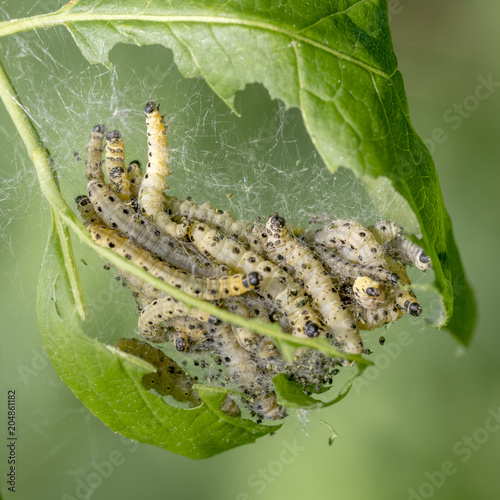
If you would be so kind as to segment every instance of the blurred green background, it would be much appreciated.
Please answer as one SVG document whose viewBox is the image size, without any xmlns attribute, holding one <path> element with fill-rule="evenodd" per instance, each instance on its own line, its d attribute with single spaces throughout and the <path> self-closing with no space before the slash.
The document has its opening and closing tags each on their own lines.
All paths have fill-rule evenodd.
<svg viewBox="0 0 500 500">
<path fill-rule="evenodd" d="M 500 243 L 498 217 L 500 89 L 493 86 L 490 97 L 480 102 L 471 97 L 482 78 L 500 83 L 498 56 L 500 4 L 493 0 L 472 3 L 465 0 L 390 1 L 392 38 L 405 82 L 414 127 L 432 151 L 469 280 L 475 289 L 480 312 L 476 334 L 469 349 L 462 348 L 446 331 L 437 331 L 405 318 L 385 332 L 373 332 L 368 342 L 376 365 L 337 407 L 291 416 L 278 434 L 199 463 L 150 446 L 130 442 L 111 432 L 74 397 L 47 360 L 37 330 L 35 307 L 37 278 L 49 227 L 48 205 L 42 200 L 33 169 L 4 109 L 0 105 L 0 235 L 2 331 L 1 344 L 2 394 L 5 402 L 7 388 L 17 391 L 18 457 L 17 499 L 91 498 L 97 500 L 112 498 L 300 499 L 304 498 L 395 499 L 417 498 L 458 499 L 500 498 L 500 434 L 491 415 L 500 416 L 500 369 L 496 354 L 500 346 L 497 323 L 498 270 L 495 261 Z M 110 55 L 116 70 L 88 66 L 63 27 L 0 40 L 2 59 L 22 99 L 53 155 L 67 201 L 84 192 L 84 166 L 73 153 L 83 155 L 91 127 L 100 121 L 123 131 L 129 159 L 144 158 L 143 104 L 155 97 L 168 115 L 173 163 L 179 168 L 172 177 L 172 192 L 202 201 L 206 198 L 242 217 L 267 216 L 276 204 L 280 212 L 299 223 L 322 211 L 372 222 L 385 213 L 376 212 L 348 172 L 329 176 L 313 149 L 296 110 L 285 111 L 258 85 L 250 86 L 235 99 L 241 118 L 231 114 L 201 80 L 184 80 L 173 65 L 171 53 L 160 47 L 117 46 Z M 133 299 L 102 268 L 102 262 L 77 245 L 75 250 L 88 300 L 87 333 L 110 343 L 134 330 Z M 62 3 L 7 0 L 0 7 L 1 19 L 52 11 Z M 96 480 L 95 469 L 112 458 L 116 464 L 104 479 Z M 6 404 L 0 417 L 2 436 L 6 436 Z M 332 427 L 339 436 L 330 447 L 327 443 L 332 431 L 321 420 Z M 2 478 L 6 470 L 6 453 L 0 455 Z M 388 338 L 382 348 L 376 340 L 382 333 Z M 80 485 L 95 480 L 93 490 Z"/>
</svg>

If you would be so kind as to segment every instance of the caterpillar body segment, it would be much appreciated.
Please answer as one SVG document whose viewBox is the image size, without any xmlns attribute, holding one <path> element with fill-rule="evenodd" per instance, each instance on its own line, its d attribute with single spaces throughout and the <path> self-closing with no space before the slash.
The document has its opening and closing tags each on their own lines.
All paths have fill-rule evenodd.
<svg viewBox="0 0 500 500">
<path fill-rule="evenodd" d="M 184 201 L 174 197 L 166 196 L 166 203 L 174 220 L 181 221 L 185 218 L 189 220 L 195 220 L 209 225 L 226 233 L 231 236 L 235 236 L 242 241 L 246 243 L 249 230 L 249 226 L 248 222 L 236 219 L 227 211 L 214 208 L 209 202 L 199 205 L 188 199 Z"/>
<path fill-rule="evenodd" d="M 115 130 L 107 133 L 106 140 L 105 169 L 109 182 L 110 189 L 123 201 L 130 201 L 131 197 L 131 183 L 127 172 L 125 168 L 125 148 L 119 131 Z"/>
<path fill-rule="evenodd" d="M 368 228 L 372 233 L 376 239 L 381 245 L 393 239 L 398 238 L 402 238 L 404 233 L 402 227 L 396 223 L 391 221 L 380 221 L 373 225 Z"/>
<path fill-rule="evenodd" d="M 196 381 L 171 359 L 160 350 L 151 346 L 145 342 L 133 338 L 129 339 L 121 339 L 117 342 L 115 347 L 123 351 L 141 358 L 153 365 L 157 371 L 144 375 L 142 382 L 146 389 L 155 389 L 157 393 L 163 396 L 169 395 L 179 402 L 187 402 L 192 408 L 200 405 L 201 401 L 196 392 L 194 391 L 193 386 Z"/>
<path fill-rule="evenodd" d="M 284 219 L 275 215 L 269 218 L 266 225 L 268 240 L 266 247 L 267 254 L 272 261 L 279 263 L 286 263 L 294 269 L 296 279 L 300 279 L 304 284 L 304 288 L 313 299 L 325 323 L 328 327 L 328 331 L 334 335 L 337 340 L 344 343 L 346 352 L 360 354 L 364 348 L 351 313 L 342 303 L 341 299 L 330 278 L 319 261 L 305 243 L 293 236 L 286 227 Z"/>
<path fill-rule="evenodd" d="M 262 364 L 272 363 L 272 361 L 280 358 L 281 356 L 275 345 L 269 339 L 258 334 L 246 328 L 235 325 L 231 325 L 231 327 L 236 339 L 240 345 L 242 347 L 256 356 L 258 362 Z M 234 298 L 236 299 L 225 299 L 223 306 L 229 311 L 233 313 L 246 318 L 250 318 L 252 314 L 250 308 L 244 303 L 242 299 Z M 260 319 L 269 321 L 269 319 L 261 315 L 260 311 L 257 312 Z"/>
<path fill-rule="evenodd" d="M 88 196 L 82 195 L 75 198 L 75 203 L 85 225 L 94 224 L 102 224 L 102 220 L 99 216 L 95 211 L 93 206 Z"/>
<path fill-rule="evenodd" d="M 260 223 L 255 223 L 251 228 L 251 236 L 248 241 L 250 247 L 254 252 L 259 253 L 265 254 L 265 246 L 267 242 L 267 233 L 265 225 Z"/>
<path fill-rule="evenodd" d="M 91 179 L 87 186 L 89 197 L 96 212 L 108 227 L 118 230 L 132 240 L 173 266 L 199 276 L 212 276 L 218 272 L 209 260 L 197 255 L 197 251 L 188 244 L 180 242 L 171 236 L 164 234 L 160 229 L 145 218 L 136 213 L 132 207 L 124 203 L 102 182 L 96 179 Z"/>
<path fill-rule="evenodd" d="M 168 187 L 166 179 L 171 172 L 168 165 L 168 156 L 166 134 L 164 122 L 159 112 L 159 107 L 153 102 L 149 102 L 145 107 L 148 144 L 148 161 L 145 174 L 143 177 L 138 197 L 140 213 L 147 217 L 157 225 L 167 234 L 178 239 L 184 238 L 187 233 L 187 226 L 183 224 L 175 224 L 164 210 L 164 198 L 163 193 Z"/>
<path fill-rule="evenodd" d="M 405 265 L 415 266 L 422 271 L 429 269 L 432 265 L 430 257 L 425 252 L 422 247 L 414 243 L 409 239 L 405 237 L 390 240 L 382 246 L 383 249 L 386 254 L 400 261 Z"/>
<path fill-rule="evenodd" d="M 404 313 L 408 313 L 414 316 L 418 316 L 422 313 L 422 309 L 417 300 L 415 296 L 411 290 L 407 289 L 396 288 L 394 292 L 395 301 L 397 308 Z"/>
<path fill-rule="evenodd" d="M 396 305 L 394 301 L 388 301 L 387 303 L 378 308 L 373 309 L 357 308 L 354 315 L 356 320 L 357 325 L 360 330 L 369 331 L 395 321 L 399 319 L 404 313 Z"/>
<path fill-rule="evenodd" d="M 320 325 L 319 321 L 311 307 L 302 287 L 297 283 L 283 270 L 254 252 L 249 250 L 233 239 L 228 238 L 222 233 L 213 229 L 202 223 L 193 223 L 190 227 L 189 238 L 203 255 L 210 256 L 218 262 L 237 272 L 255 271 L 262 275 L 262 280 L 256 291 L 263 297 L 272 301 L 286 315 L 293 330 L 293 334 L 299 336 L 313 337 L 326 335 Z"/>
<path fill-rule="evenodd" d="M 399 281 L 398 286 L 395 287 L 394 292 L 396 306 L 404 313 L 409 313 L 414 316 L 418 316 L 422 313 L 422 309 L 410 287 L 411 283 L 406 271 L 406 266 L 395 260 L 389 256 L 387 256 L 387 261 L 390 268 L 396 272 L 400 278 Z"/>
<path fill-rule="evenodd" d="M 353 292 L 355 299 L 360 306 L 367 309 L 372 309 L 380 307 L 385 301 L 385 291 L 381 288 L 379 283 L 365 276 L 365 277 L 357 277 L 353 284 Z"/>
<path fill-rule="evenodd" d="M 399 279 L 399 275 L 391 270 L 387 267 L 357 264 L 350 261 L 345 258 L 335 254 L 332 250 L 319 243 L 312 243 L 311 247 L 315 254 L 320 260 L 325 268 L 334 278 L 337 282 L 350 281 L 354 280 L 359 277 L 366 276 L 378 282 L 396 285 Z"/>
<path fill-rule="evenodd" d="M 254 412 L 260 417 L 272 420 L 280 419 L 286 417 L 286 412 L 284 408 L 278 405 L 270 377 L 263 368 L 258 367 L 247 350 L 240 346 L 233 334 L 229 324 L 224 323 L 214 326 L 209 329 L 213 337 L 215 350 L 226 367 L 232 380 L 237 384 L 244 394 L 251 399 L 251 406 Z"/>
<path fill-rule="evenodd" d="M 151 274 L 195 297 L 207 300 L 214 300 L 241 295 L 255 288 L 261 281 L 260 275 L 256 272 L 251 272 L 247 274 L 240 274 L 218 278 L 209 278 L 194 276 L 179 270 L 157 259 L 150 253 L 129 240 L 124 236 L 104 226 L 90 225 L 88 228 L 94 241 L 99 245 L 110 248 L 117 253 L 125 257 L 146 270 Z"/>
<path fill-rule="evenodd" d="M 103 149 L 102 145 L 104 136 L 105 129 L 105 125 L 96 125 L 92 130 L 87 149 L 86 169 L 87 175 L 87 180 L 94 179 L 104 180 L 104 177 L 102 169 L 102 155 Z"/>
<path fill-rule="evenodd" d="M 408 238 L 404 236 L 404 231 L 402 227 L 394 222 L 386 221 L 380 221 L 369 228 L 372 232 L 377 240 L 382 246 L 384 252 L 391 257 L 400 261 L 405 265 L 410 265 L 415 266 L 420 270 L 425 271 L 431 267 L 431 261 L 429 257 L 421 247 L 413 242 Z"/>
<path fill-rule="evenodd" d="M 371 232 L 356 221 L 341 220 L 337 220 L 317 230 L 314 234 L 314 240 L 330 249 L 336 247 L 339 254 L 352 262 L 365 265 L 378 266 L 384 267 L 386 263 L 383 252 L 379 244 Z"/>
<path fill-rule="evenodd" d="M 130 163 L 127 168 L 127 173 L 130 180 L 131 186 L 131 197 L 137 197 L 139 193 L 140 187 L 142 183 L 143 175 L 140 162 L 136 160 Z"/>
<path fill-rule="evenodd" d="M 195 319 L 204 322 L 214 322 L 214 318 L 209 314 L 200 310 L 190 308 L 168 296 L 162 296 L 146 306 L 141 312 L 139 316 L 138 327 L 142 336 L 148 340 L 158 338 L 159 334 L 158 330 L 162 323 L 176 317 L 190 316 Z"/>
<path fill-rule="evenodd" d="M 205 328 L 202 322 L 197 321 L 191 316 L 185 316 L 183 317 L 173 317 L 168 323 L 168 329 L 172 330 L 171 339 L 172 342 L 177 351 L 190 351 L 194 349 L 204 349 L 204 346 L 211 341 Z"/>
</svg>

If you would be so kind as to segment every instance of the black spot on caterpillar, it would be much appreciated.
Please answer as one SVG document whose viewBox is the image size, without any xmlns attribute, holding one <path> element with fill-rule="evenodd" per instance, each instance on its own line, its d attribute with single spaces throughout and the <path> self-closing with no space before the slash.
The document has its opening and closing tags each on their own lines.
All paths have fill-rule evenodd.
<svg viewBox="0 0 500 500">
<path fill-rule="evenodd" d="M 240 272 L 256 271 L 262 275 L 263 279 L 256 291 L 263 297 L 272 301 L 287 317 L 293 329 L 293 335 L 312 337 L 319 336 L 322 332 L 319 321 L 311 307 L 302 287 L 297 283 L 284 271 L 272 263 L 266 260 L 256 253 L 247 249 L 243 245 L 202 223 L 193 223 L 190 227 L 189 238 L 204 255 L 210 256 L 220 263 L 224 264 L 230 269 Z"/>
<path fill-rule="evenodd" d="M 163 193 L 168 187 L 166 179 L 171 172 L 168 166 L 168 157 L 166 133 L 163 119 L 159 112 L 159 107 L 153 102 L 149 102 L 145 107 L 148 144 L 148 161 L 145 174 L 142 181 L 138 197 L 139 207 L 140 213 L 147 217 L 160 227 L 165 233 L 177 238 L 183 238 L 187 233 L 187 227 L 183 224 L 178 225 L 170 219 L 164 209 L 164 198 Z"/>
<path fill-rule="evenodd" d="M 213 300 L 240 295 L 255 288 L 261 282 L 261 276 L 256 272 L 251 272 L 247 274 L 240 274 L 218 278 L 209 278 L 194 276 L 179 270 L 157 259 L 150 253 L 129 240 L 119 233 L 104 226 L 89 225 L 88 229 L 95 243 L 111 249 L 146 270 L 153 275 L 195 297 L 207 300 Z"/>
<path fill-rule="evenodd" d="M 284 219 L 274 214 L 268 220 L 266 225 L 267 237 L 266 251 L 271 261 L 278 263 L 283 262 L 291 266 L 295 271 L 295 277 L 303 281 L 305 289 L 313 299 L 330 332 L 334 335 L 336 339 L 344 343 L 346 352 L 353 353 L 362 353 L 363 345 L 350 311 L 344 307 L 337 291 L 322 265 L 305 243 L 293 236 L 286 227 Z"/>
</svg>

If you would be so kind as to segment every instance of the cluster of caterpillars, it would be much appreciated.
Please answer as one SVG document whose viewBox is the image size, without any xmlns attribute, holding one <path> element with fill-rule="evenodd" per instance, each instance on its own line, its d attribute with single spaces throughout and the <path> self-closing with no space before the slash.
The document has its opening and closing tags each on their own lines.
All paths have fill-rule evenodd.
<svg viewBox="0 0 500 500">
<path fill-rule="evenodd" d="M 95 243 L 109 248 L 140 266 L 154 276 L 196 297 L 213 303 L 243 317 L 279 323 L 285 332 L 301 338 L 325 337 L 341 351 L 356 354 L 364 352 L 359 330 L 370 330 L 396 320 L 404 314 L 420 315 L 422 310 L 410 288 L 405 266 L 413 265 L 424 271 L 431 266 L 430 259 L 420 247 L 405 236 L 401 227 L 392 222 L 380 222 L 366 229 L 356 221 L 332 220 L 315 231 L 307 231 L 297 236 L 278 214 L 271 215 L 265 224 L 234 219 L 229 212 L 213 208 L 209 203 L 199 204 L 165 195 L 169 166 L 165 125 L 157 105 L 151 101 L 145 108 L 148 142 L 148 162 L 144 174 L 137 160 L 126 166 L 124 145 L 119 131 L 108 132 L 104 148 L 105 127 L 99 124 L 93 128 L 87 150 L 87 194 L 76 199 L 77 207 Z M 286 363 L 272 341 L 245 328 L 223 323 L 201 310 L 191 309 L 135 277 L 118 270 L 124 282 L 132 291 L 139 308 L 138 330 L 145 340 L 156 343 L 171 342 L 177 350 L 189 353 L 208 352 L 227 369 L 227 381 L 237 385 L 250 409 L 258 418 L 281 419 L 286 411 L 277 403 L 272 378 L 279 373 L 285 373 L 305 387 L 318 389 L 332 380 L 342 362 L 311 350 L 298 349 L 292 363 Z M 156 382 L 164 379 L 158 357 L 168 364 L 171 360 L 151 346 L 121 342 L 127 351 L 156 360 L 157 376 L 151 376 Z M 173 390 L 177 397 L 184 392 L 189 395 L 184 398 L 192 405 L 199 401 L 189 386 L 189 375 L 179 372 L 178 379 L 184 390 Z M 175 385 L 175 370 L 168 379 L 169 386 Z"/>
</svg>

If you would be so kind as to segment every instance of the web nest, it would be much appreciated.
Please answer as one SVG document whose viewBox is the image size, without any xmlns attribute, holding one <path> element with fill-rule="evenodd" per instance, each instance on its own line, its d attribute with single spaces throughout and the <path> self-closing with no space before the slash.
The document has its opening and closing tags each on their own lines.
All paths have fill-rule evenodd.
<svg viewBox="0 0 500 500">
<path fill-rule="evenodd" d="M 423 271 L 431 266 L 429 256 L 405 235 L 402 227 L 391 221 L 381 221 L 367 228 L 353 220 L 337 220 L 327 217 L 312 218 L 309 230 L 288 225 L 278 214 L 251 222 L 236 219 L 227 211 L 214 208 L 210 203 L 200 204 L 166 195 L 166 179 L 170 175 L 165 126 L 157 105 L 151 101 L 145 107 L 148 143 L 148 163 L 144 173 L 138 160 L 126 165 L 124 145 L 119 131 L 108 131 L 104 148 L 105 127 L 97 124 L 92 131 L 87 154 L 87 194 L 76 198 L 77 207 L 96 244 L 110 248 L 162 280 L 190 294 L 246 318 L 259 318 L 265 322 L 278 323 L 286 333 L 299 338 L 325 338 L 342 353 L 361 354 L 364 350 L 359 331 L 369 331 L 397 320 L 405 314 L 420 316 L 422 309 L 411 289 L 405 266 L 412 265 Z M 216 380 L 220 385 L 235 384 L 243 395 L 244 403 L 258 419 L 280 419 L 286 415 L 285 409 L 278 404 L 272 378 L 283 373 L 307 391 L 321 391 L 346 362 L 342 357 L 331 358 L 318 351 L 303 348 L 297 349 L 291 362 L 286 361 L 273 341 L 246 328 L 222 322 L 202 310 L 191 309 L 132 275 L 118 271 L 124 283 L 133 293 L 139 309 L 138 331 L 146 341 L 157 344 L 168 343 L 177 351 L 185 354 L 204 353 L 226 369 L 226 376 Z M 122 339 L 117 347 L 149 360 L 157 370 L 142 381 L 145 386 L 193 406 L 201 404 L 192 386 L 197 381 L 160 350 L 143 341 Z M 222 409 L 235 418 L 241 414 L 232 398 L 227 398 Z M 101 159 L 105 148 L 104 169 Z"/>
</svg>

